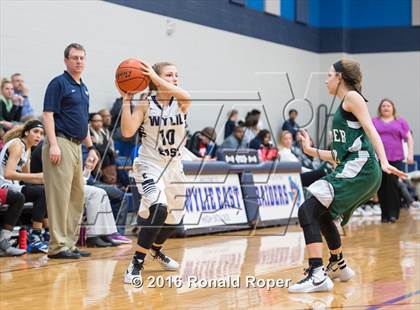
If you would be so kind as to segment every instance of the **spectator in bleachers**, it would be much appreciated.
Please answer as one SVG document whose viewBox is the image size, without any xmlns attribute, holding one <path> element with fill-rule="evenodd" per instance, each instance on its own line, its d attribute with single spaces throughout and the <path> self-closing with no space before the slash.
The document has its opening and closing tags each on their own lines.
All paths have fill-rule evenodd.
<svg viewBox="0 0 420 310">
<path fill-rule="evenodd" d="M 13 90 L 13 84 L 8 79 L 3 79 L 1 83 L 0 106 L 0 124 L 4 129 L 10 129 L 14 126 L 14 122 L 20 122 L 21 115 L 24 99 L 21 95 L 14 95 Z"/>
<path fill-rule="evenodd" d="M 128 210 L 129 204 L 129 197 L 125 194 L 125 190 L 120 189 L 123 184 L 106 184 L 102 182 L 91 174 L 87 181 L 87 184 L 93 186 L 103 189 L 107 194 L 111 204 L 112 209 L 116 223 L 118 233 L 110 236 L 115 240 L 121 243 L 131 243 L 131 240 L 124 237 L 125 230 L 125 226 L 127 221 Z M 84 163 L 86 161 L 87 153 L 86 148 L 82 147 Z"/>
<path fill-rule="evenodd" d="M 117 233 L 117 229 L 109 199 L 106 192 L 102 189 L 94 186 L 84 185 L 85 203 L 85 219 L 84 223 L 87 227 L 86 234 L 86 243 L 88 247 L 103 247 L 116 246 L 123 243 L 113 238 Z"/>
<path fill-rule="evenodd" d="M 117 156 L 124 154 L 119 154 L 119 150 L 116 149 L 114 141 L 114 134 L 113 136 L 114 129 L 112 126 L 112 117 L 110 111 L 107 109 L 102 109 L 98 112 L 102 117 L 102 131 L 106 138 L 108 142 L 108 146 L 115 156 L 116 163 L 117 167 L 117 179 L 118 185 L 121 185 L 123 187 L 127 187 L 129 184 L 129 179 L 128 172 L 124 169 L 119 169 L 119 166 L 125 166 L 129 162 L 128 155 L 129 154 L 125 154 L 125 156 Z M 129 146 L 128 150 L 132 155 L 136 147 L 133 143 L 131 149 Z M 114 206 L 112 199 L 110 203 Z M 136 137 L 134 137 L 133 141 L 136 141 Z M 107 192 L 110 197 L 111 200 L 110 192 Z M 123 158 L 123 161 L 119 160 L 119 159 Z M 120 205 L 121 201 L 117 204 Z"/>
<path fill-rule="evenodd" d="M 249 146 L 250 141 L 255 138 L 259 131 L 258 126 L 260 118 L 260 113 L 256 113 L 254 112 L 259 110 L 253 110 L 250 112 L 248 112 L 245 121 L 245 126 L 243 139 L 243 143 L 248 146 Z"/>
<path fill-rule="evenodd" d="M 224 140 L 225 139 L 232 134 L 235 127 L 238 121 L 239 114 L 237 110 L 235 108 L 228 113 L 228 119 L 225 124 L 224 136 Z"/>
<path fill-rule="evenodd" d="M 293 139 L 292 134 L 288 131 L 282 131 L 279 138 L 279 144 L 278 148 L 279 148 L 280 161 L 298 162 L 302 164 L 301 174 L 302 185 L 306 187 L 326 175 L 326 174 L 323 168 L 313 169 L 304 166 L 301 160 L 294 154 L 292 150 L 293 144 Z M 299 135 L 296 137 L 299 138 Z"/>
<path fill-rule="evenodd" d="M 239 122 L 235 127 L 233 133 L 228 137 L 227 137 L 219 148 L 222 149 L 245 149 L 247 148 L 247 144 L 245 143 L 243 139 L 244 135 L 244 131 L 245 131 L 243 122 Z"/>
<path fill-rule="evenodd" d="M 251 140 L 249 144 L 249 148 L 255 149 L 257 150 L 261 148 L 262 147 L 268 147 L 272 144 L 270 143 L 271 139 L 271 135 L 269 131 L 264 129 L 257 134 L 255 138 Z"/>
<path fill-rule="evenodd" d="M 132 137 L 128 138 L 123 137 L 121 133 L 121 120 L 122 98 L 120 97 L 115 100 L 115 101 L 110 111 L 111 117 L 111 125 L 110 127 L 114 129 L 113 137 L 114 145 L 116 152 L 118 152 L 119 156 L 124 156 L 129 157 L 136 146 L 139 142 L 140 138 L 137 131 Z"/>
<path fill-rule="evenodd" d="M 122 101 L 122 97 L 117 97 L 119 98 L 116 98 L 110 111 L 111 117 L 111 126 L 112 128 L 117 127 L 115 128 L 120 128 L 121 118 Z"/>
<path fill-rule="evenodd" d="M 292 134 L 288 131 L 281 131 L 279 138 L 279 145 L 278 147 L 283 160 L 293 159 L 295 156 L 301 164 L 304 170 L 314 170 L 320 168 L 321 164 L 320 164 L 319 160 L 315 160 L 303 152 L 300 145 L 296 143 L 294 143 Z M 312 139 L 311 144 L 313 145 Z"/>
<path fill-rule="evenodd" d="M 193 134 L 188 144 L 188 148 L 192 153 L 198 157 L 208 159 L 212 159 L 216 157 L 217 146 L 215 142 L 217 137 L 214 128 L 210 127 L 206 127 L 203 129 Z"/>
<path fill-rule="evenodd" d="M 292 151 L 293 141 L 293 137 L 292 133 L 286 130 L 283 130 L 280 135 L 279 138 L 279 147 L 278 145 L 279 150 L 280 160 L 283 161 L 300 162 L 300 161 L 297 157 Z M 302 167 L 302 171 L 306 172 L 311 170 L 305 167 Z"/>
<path fill-rule="evenodd" d="M 29 165 L 31 153 L 31 148 L 37 145 L 43 137 L 44 133 L 44 129 L 42 123 L 37 120 L 32 120 L 27 122 L 22 126 L 16 127 L 8 131 L 4 137 L 5 144 L 0 153 L 0 187 L 20 192 L 23 197 L 25 202 L 33 202 L 32 226 L 32 230 L 28 238 L 28 243 L 29 247 L 34 252 L 39 251 L 47 253 L 48 249 L 48 242 L 43 239 L 42 233 L 43 223 L 47 224 L 47 212 L 46 201 L 43 182 L 43 173 L 31 173 Z"/>
<path fill-rule="evenodd" d="M 254 139 L 250 141 L 249 148 L 255 149 L 258 150 L 260 161 L 270 161 L 274 160 L 278 157 L 278 153 L 277 149 L 273 147 L 271 140 L 271 135 L 269 131 L 264 129 L 260 131 Z"/>
<path fill-rule="evenodd" d="M 23 208 L 24 202 L 24 196 L 18 191 L 1 188 L 0 191 L 0 204 L 8 204 L 8 208 L 5 214 L 4 218 L 4 222 L 1 228 L 0 233 L 0 257 L 9 256 L 19 256 L 25 254 L 26 250 L 17 248 L 12 245 L 11 241 L 12 233 L 13 229 L 17 222 L 19 218 Z"/>
<path fill-rule="evenodd" d="M 94 186 L 99 188 L 103 190 L 107 193 L 111 206 L 114 217 L 117 227 L 117 233 L 112 234 L 111 237 L 114 241 L 122 243 L 131 243 L 131 240 L 124 236 L 125 232 L 125 227 L 127 220 L 129 199 L 125 192 L 123 191 L 115 185 L 107 184 L 101 182 L 91 177 L 87 182 L 88 185 Z"/>
<path fill-rule="evenodd" d="M 21 96 L 23 99 L 23 103 L 21 115 L 21 121 L 23 122 L 30 119 L 34 117 L 34 111 L 29 100 L 29 90 L 24 82 L 23 76 L 19 73 L 16 73 L 11 76 L 11 81 L 13 85 L 14 94 L 17 95 Z"/>
<path fill-rule="evenodd" d="M 253 115 L 257 117 L 258 118 L 257 129 L 259 131 L 263 129 L 264 127 L 261 117 L 261 111 L 257 109 L 254 109 L 250 111 L 251 115 Z"/>
<path fill-rule="evenodd" d="M 385 149 L 385 151 L 389 164 L 401 170 L 404 170 L 403 160 L 405 159 L 402 140 L 406 140 L 408 145 L 408 152 L 407 163 L 414 163 L 413 149 L 414 151 L 414 143 L 408 123 L 401 117 L 397 117 L 395 105 L 390 99 L 382 99 L 378 107 L 377 116 L 372 120 L 374 125 L 380 136 Z M 383 172 L 381 186 L 378 192 L 379 201 L 382 211 L 382 222 L 396 222 L 399 217 L 400 202 L 400 198 L 398 180 L 397 176 Z"/>
<path fill-rule="evenodd" d="M 282 130 L 285 131 L 287 131 L 291 133 L 293 138 L 293 141 L 296 141 L 296 135 L 300 127 L 299 126 L 296 122 L 296 117 L 297 119 L 298 114 L 297 110 L 293 109 L 292 109 L 288 111 L 289 119 L 284 122 L 282 126 Z"/>
<path fill-rule="evenodd" d="M 416 200 L 419 197 L 416 197 L 415 189 L 412 186 L 407 180 L 402 180 L 400 179 L 398 184 L 401 197 L 404 203 L 403 206 L 408 207 L 406 208 L 419 209 L 420 207 L 420 202 Z"/>
<path fill-rule="evenodd" d="M 89 129 L 92 141 L 94 145 L 98 151 L 101 157 L 100 164 L 101 165 L 96 168 L 101 170 L 102 181 L 107 184 L 116 184 L 117 182 L 116 160 L 116 156 L 114 152 L 110 146 L 110 142 L 108 138 L 103 130 L 102 119 L 101 115 L 98 113 L 91 113 L 89 117 Z"/>
<path fill-rule="evenodd" d="M 112 130 L 112 126 L 111 128 L 112 122 L 112 117 L 110 111 L 107 109 L 102 109 L 98 111 L 98 114 L 100 114 L 102 118 L 102 130 L 106 137 L 106 138 L 110 144 L 110 146 L 111 150 L 115 152 L 115 149 L 112 136 L 111 137 Z"/>
</svg>

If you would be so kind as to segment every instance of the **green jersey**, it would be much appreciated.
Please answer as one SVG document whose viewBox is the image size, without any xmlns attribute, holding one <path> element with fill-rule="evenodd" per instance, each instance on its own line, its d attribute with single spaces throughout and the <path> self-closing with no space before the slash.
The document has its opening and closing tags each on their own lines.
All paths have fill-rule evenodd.
<svg viewBox="0 0 420 310">
<path fill-rule="evenodd" d="M 332 127 L 332 154 L 337 166 L 334 171 L 321 179 L 313 183 L 308 189 L 329 211 L 334 218 L 341 216 L 343 220 L 340 224 L 345 225 L 356 208 L 367 201 L 377 193 L 381 183 L 382 173 L 375 153 L 373 147 L 361 125 L 353 114 L 344 110 L 341 103 L 339 107 L 334 115 Z"/>
<path fill-rule="evenodd" d="M 367 153 L 366 156 L 374 157 L 376 156 L 372 145 L 367 136 L 363 128 L 355 116 L 351 113 L 344 110 L 341 103 L 339 107 L 334 115 L 331 134 L 332 142 L 332 153 L 335 160 L 338 164 L 343 161 L 348 160 L 349 157 L 353 157 L 356 155 Z"/>
</svg>

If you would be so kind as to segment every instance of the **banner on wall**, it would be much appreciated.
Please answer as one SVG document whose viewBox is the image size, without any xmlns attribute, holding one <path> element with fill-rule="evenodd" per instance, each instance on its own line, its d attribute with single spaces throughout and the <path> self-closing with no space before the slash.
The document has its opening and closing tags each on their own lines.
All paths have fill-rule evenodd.
<svg viewBox="0 0 420 310">
<path fill-rule="evenodd" d="M 254 173 L 253 177 L 256 189 L 256 194 L 259 207 L 260 222 L 278 220 L 286 220 L 290 218 L 296 218 L 297 216 L 298 207 L 303 203 L 304 199 L 301 181 L 299 173 Z M 297 195 L 295 207 L 293 208 L 294 196 Z"/>
<path fill-rule="evenodd" d="M 198 176 L 190 175 L 186 175 L 187 182 L 186 187 L 185 215 L 183 221 L 184 230 L 188 230 L 193 229 L 216 226 L 235 225 L 239 226 L 242 224 L 247 225 L 247 218 L 242 195 L 239 178 L 237 174 L 229 174 L 227 175 L 202 175 Z"/>
</svg>

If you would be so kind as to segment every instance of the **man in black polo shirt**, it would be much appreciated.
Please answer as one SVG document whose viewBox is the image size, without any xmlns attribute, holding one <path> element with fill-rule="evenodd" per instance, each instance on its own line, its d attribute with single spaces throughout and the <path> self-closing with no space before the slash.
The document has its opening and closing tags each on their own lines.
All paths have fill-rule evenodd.
<svg viewBox="0 0 420 310">
<path fill-rule="evenodd" d="M 98 160 L 88 130 L 89 102 L 89 92 L 81 77 L 85 63 L 85 50 L 80 44 L 72 43 L 64 51 L 64 60 L 67 70 L 61 75 L 54 78 L 49 84 L 45 94 L 43 115 L 46 134 L 46 139 L 42 151 L 42 159 L 44 171 L 45 188 L 51 239 L 49 243 L 48 258 L 68 258 L 72 259 L 90 255 L 90 253 L 80 251 L 76 246 L 78 234 L 83 212 L 84 198 L 82 168 L 82 157 L 81 142 L 85 143 L 89 150 L 87 158 L 88 164 L 94 167 Z"/>
</svg>

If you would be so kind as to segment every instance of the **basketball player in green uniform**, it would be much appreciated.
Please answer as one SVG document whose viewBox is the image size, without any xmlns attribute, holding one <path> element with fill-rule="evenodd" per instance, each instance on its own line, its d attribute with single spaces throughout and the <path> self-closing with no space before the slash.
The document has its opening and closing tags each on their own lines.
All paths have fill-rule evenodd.
<svg viewBox="0 0 420 310">
<path fill-rule="evenodd" d="M 389 164 L 380 138 L 371 120 L 365 99 L 361 94 L 361 84 L 362 76 L 359 64 L 354 61 L 345 59 L 336 62 L 329 70 L 326 84 L 329 94 L 338 96 L 342 101 L 334 116 L 332 127 L 332 151 L 320 150 L 310 147 L 310 139 L 306 131 L 301 131 L 299 135 L 304 153 L 333 163 L 335 170 L 323 178 L 313 183 L 308 189 L 314 195 L 301 205 L 298 212 L 299 221 L 303 231 L 308 252 L 309 262 L 309 268 L 305 270 L 306 277 L 290 287 L 288 292 L 295 293 L 303 293 L 323 291 L 330 291 L 334 285 L 331 279 L 338 278 L 342 281 L 349 281 L 354 275 L 354 271 L 347 266 L 343 257 L 339 232 L 333 220 L 342 217 L 341 225 L 345 225 L 356 208 L 376 194 L 381 184 L 381 168 L 384 172 L 394 174 L 403 178 L 405 174 Z M 324 269 L 322 259 L 322 243 L 321 232 L 324 237 L 330 251 L 329 265 Z"/>
</svg>

